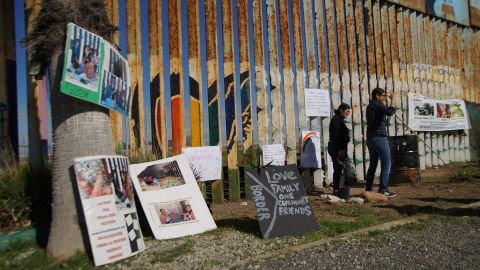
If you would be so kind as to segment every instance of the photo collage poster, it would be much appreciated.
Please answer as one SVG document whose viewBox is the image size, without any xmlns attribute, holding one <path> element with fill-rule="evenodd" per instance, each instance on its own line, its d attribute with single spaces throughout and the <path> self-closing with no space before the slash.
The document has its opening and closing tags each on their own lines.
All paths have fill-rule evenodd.
<svg viewBox="0 0 480 270">
<path fill-rule="evenodd" d="M 128 63 L 115 48 L 101 37 L 90 32 L 72 23 L 68 24 L 64 64 L 61 86 L 62 93 L 100 105 L 118 112 L 128 117 L 131 100 L 130 71 Z"/>
<path fill-rule="evenodd" d="M 409 111 L 408 126 L 415 131 L 440 131 L 455 130 L 470 129 L 470 125 L 468 117 L 468 113 L 464 101 L 460 99 L 439 100 L 433 99 L 420 95 L 412 93 L 408 93 L 408 105 Z"/>
<path fill-rule="evenodd" d="M 144 250 L 144 244 L 135 203 L 132 182 L 130 175 L 128 158 L 123 156 L 92 156 L 74 159 L 74 167 L 78 189 L 81 200 L 89 237 L 95 265 L 101 265 L 113 262 L 136 254 Z"/>
<path fill-rule="evenodd" d="M 185 154 L 157 161 L 131 165 L 130 169 L 135 189 L 138 195 L 149 224 L 156 239 L 168 239 L 181 237 L 200 233 L 211 230 L 216 229 L 216 225 L 199 188 L 188 160 Z"/>
</svg>

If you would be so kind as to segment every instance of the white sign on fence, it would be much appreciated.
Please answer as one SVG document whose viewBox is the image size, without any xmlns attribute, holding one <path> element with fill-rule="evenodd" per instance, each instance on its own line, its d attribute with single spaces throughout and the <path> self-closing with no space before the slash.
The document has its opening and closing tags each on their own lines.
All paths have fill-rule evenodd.
<svg viewBox="0 0 480 270">
<path fill-rule="evenodd" d="M 220 146 L 207 146 L 205 147 L 191 147 L 183 148 L 182 153 L 188 158 L 191 167 L 198 181 L 204 181 L 217 180 L 221 179 L 222 165 L 222 159 Z"/>
<path fill-rule="evenodd" d="M 460 99 L 437 100 L 413 93 L 408 93 L 409 120 L 408 125 L 413 131 L 439 131 L 454 130 L 471 129 L 468 117 L 468 113 L 464 101 Z"/>
<path fill-rule="evenodd" d="M 330 101 L 329 94 L 328 90 L 317 89 L 305 88 L 305 104 L 306 116 L 311 117 L 326 117 L 330 116 Z"/>
<path fill-rule="evenodd" d="M 282 144 L 271 144 L 269 145 L 263 145 L 262 148 L 263 161 L 263 165 L 265 165 L 269 164 L 275 166 L 283 166 L 285 165 L 286 153 L 284 148 Z"/>
</svg>

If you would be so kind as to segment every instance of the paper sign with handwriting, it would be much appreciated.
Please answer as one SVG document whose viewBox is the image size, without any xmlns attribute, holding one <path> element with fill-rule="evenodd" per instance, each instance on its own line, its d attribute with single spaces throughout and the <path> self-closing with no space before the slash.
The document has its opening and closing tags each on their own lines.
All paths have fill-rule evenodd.
<svg viewBox="0 0 480 270">
<path fill-rule="evenodd" d="M 329 94 L 328 90 L 317 89 L 305 88 L 305 104 L 306 116 L 311 117 L 326 117 L 330 116 L 330 101 Z"/>
<path fill-rule="evenodd" d="M 183 148 L 182 152 L 188 158 L 191 167 L 194 173 L 198 177 L 197 181 L 204 181 L 217 180 L 221 179 L 222 166 L 222 162 L 220 146 L 208 146 L 206 147 L 193 147 Z"/>
<path fill-rule="evenodd" d="M 275 166 L 281 166 L 285 165 L 286 153 L 284 148 L 282 144 L 271 144 L 269 145 L 263 145 L 262 149 L 263 155 L 263 165 L 267 165 L 269 164 Z"/>
</svg>

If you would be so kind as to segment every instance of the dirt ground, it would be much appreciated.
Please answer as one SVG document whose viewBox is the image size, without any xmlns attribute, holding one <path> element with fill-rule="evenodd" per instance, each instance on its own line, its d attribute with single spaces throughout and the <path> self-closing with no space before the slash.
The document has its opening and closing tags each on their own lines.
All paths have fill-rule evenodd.
<svg viewBox="0 0 480 270">
<path fill-rule="evenodd" d="M 469 209 L 455 208 L 462 205 L 480 201 L 480 167 L 474 162 L 458 163 L 435 168 L 430 168 L 421 172 L 421 177 L 420 184 L 416 186 L 410 184 L 392 185 L 388 188 L 399 195 L 385 203 L 365 204 L 365 207 L 372 207 L 391 214 L 400 216 L 420 214 L 444 214 L 447 210 L 450 215 L 460 215 Z M 255 218 L 255 209 L 251 200 L 243 200 L 239 202 L 231 202 L 220 205 L 212 205 L 213 216 L 215 220 L 230 219 Z M 316 218 L 325 218 L 334 217 L 338 219 L 343 217 L 337 215 L 335 209 L 332 205 L 325 203 L 318 199 L 320 194 L 331 193 L 331 190 L 325 189 L 317 190 L 309 194 L 309 201 L 314 209 Z M 363 193 L 364 182 L 360 182 L 353 186 L 350 191 L 351 196 L 355 196 Z M 375 181 L 377 188 L 378 184 L 378 177 Z"/>
</svg>

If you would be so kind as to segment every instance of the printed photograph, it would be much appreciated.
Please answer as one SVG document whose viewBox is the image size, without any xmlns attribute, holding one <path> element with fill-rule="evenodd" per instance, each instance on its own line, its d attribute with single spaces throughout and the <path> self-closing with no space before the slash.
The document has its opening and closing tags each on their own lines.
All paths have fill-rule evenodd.
<svg viewBox="0 0 480 270">
<path fill-rule="evenodd" d="M 121 54 L 112 47 L 108 45 L 108 60 L 107 65 L 106 67 L 108 72 L 114 75 L 118 78 L 126 82 L 128 78 L 128 65 L 126 61 L 121 55 Z"/>
<path fill-rule="evenodd" d="M 414 101 L 415 109 L 414 108 L 414 113 L 415 115 L 424 116 L 434 116 L 434 105 L 431 104 L 426 102 L 418 101 Z"/>
<path fill-rule="evenodd" d="M 151 191 L 169 188 L 177 186 L 184 185 L 185 181 L 177 162 L 178 161 L 170 161 L 149 166 L 142 171 L 137 177 L 141 187 L 142 187 L 142 191 Z"/>
<path fill-rule="evenodd" d="M 450 104 L 444 103 L 437 103 L 436 108 L 437 113 L 436 117 L 439 118 L 451 118 L 451 115 Z"/>
<path fill-rule="evenodd" d="M 113 182 L 113 189 L 115 196 L 115 204 L 118 209 L 131 208 L 135 206 L 134 199 L 133 188 L 131 179 L 128 168 L 128 162 L 127 158 L 107 158 L 102 160 L 106 169 L 107 176 L 112 184 Z"/>
<path fill-rule="evenodd" d="M 160 203 L 154 205 L 156 213 L 157 214 L 162 225 L 178 223 L 187 222 L 197 220 L 191 206 L 188 200 L 183 200 L 179 201 L 166 203 Z"/>
<path fill-rule="evenodd" d="M 454 103 L 456 104 L 452 104 L 451 107 L 452 118 L 465 118 L 464 113 L 461 107 L 461 104 L 459 103 Z"/>
<path fill-rule="evenodd" d="M 86 88 L 95 92 L 99 91 L 98 90 L 99 66 L 101 57 L 100 50 L 101 38 L 80 28 L 80 27 L 74 25 L 74 26 L 70 28 L 70 47 L 68 51 L 68 60 L 66 68 L 66 76 L 65 80 L 69 82 Z"/>
<path fill-rule="evenodd" d="M 77 182 L 79 189 L 80 195 L 82 199 L 87 199 L 112 194 L 112 187 L 110 179 L 107 175 L 107 173 L 101 159 L 93 159 L 91 160 L 77 161 L 74 165 L 76 176 Z"/>
<path fill-rule="evenodd" d="M 128 115 L 130 94 L 130 87 L 122 80 L 111 73 L 104 71 L 103 74 L 102 86 L 101 99 L 100 103 L 104 106 L 112 109 L 119 112 L 124 115 Z"/>
</svg>

